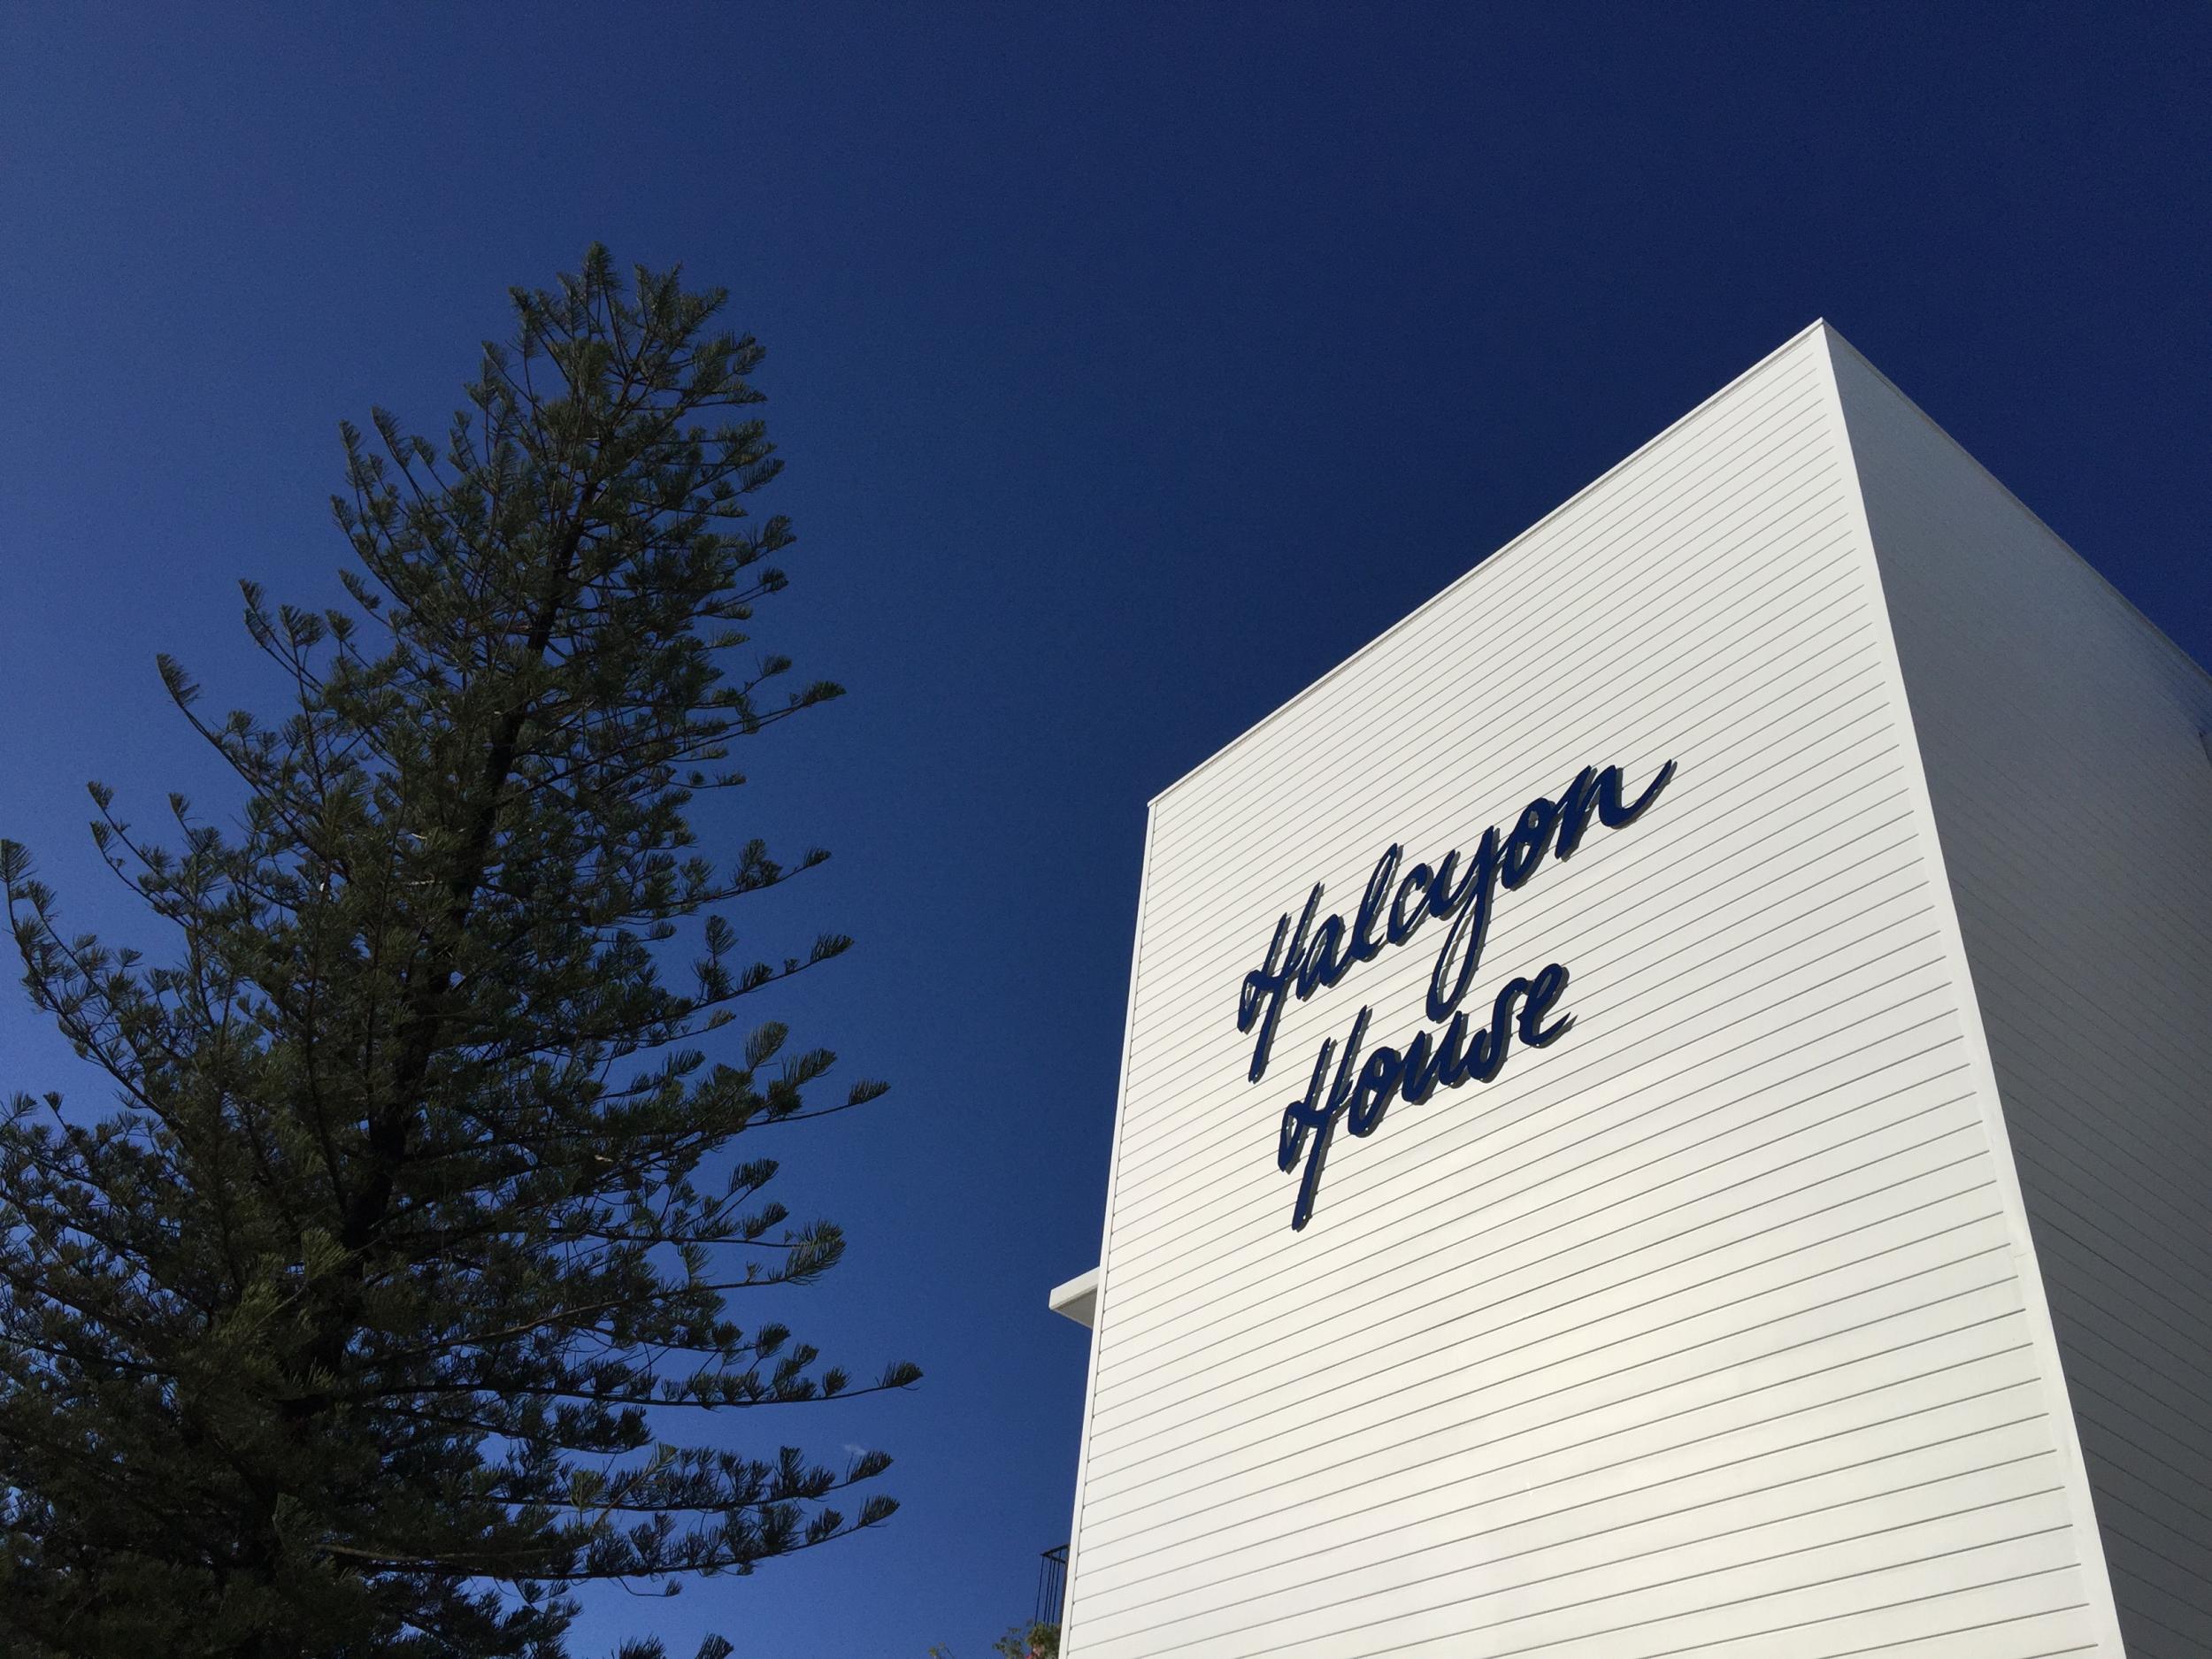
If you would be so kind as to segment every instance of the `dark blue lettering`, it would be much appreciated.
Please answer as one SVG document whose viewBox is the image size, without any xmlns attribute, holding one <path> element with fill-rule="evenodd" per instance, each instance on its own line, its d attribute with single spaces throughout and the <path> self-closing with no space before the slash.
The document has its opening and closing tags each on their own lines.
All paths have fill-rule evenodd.
<svg viewBox="0 0 2212 1659">
<path fill-rule="evenodd" d="M 1533 1048 L 1547 1046 L 1564 1034 L 1574 1025 L 1574 1015 L 1564 1014 L 1548 1027 L 1543 1026 L 1541 1022 L 1563 993 L 1569 979 L 1569 971 L 1563 964 L 1554 963 L 1542 969 L 1530 982 L 1517 1026 L 1522 1041 Z"/>
<path fill-rule="evenodd" d="M 1384 945 L 1373 936 L 1376 926 L 1382 920 L 1386 899 L 1402 855 L 1402 846 L 1394 843 L 1386 850 L 1371 872 L 1353 928 L 1347 963 L 1370 961 L 1380 954 Z"/>
<path fill-rule="evenodd" d="M 1405 1076 L 1405 1060 L 1397 1051 L 1387 1047 L 1379 1047 L 1364 1064 L 1344 1118 L 1348 1131 L 1356 1137 L 1370 1136 L 1379 1125 L 1392 1098 L 1396 1094 Z"/>
<path fill-rule="evenodd" d="M 1310 1133 L 1320 1128 L 1327 1115 L 1324 1102 L 1324 1085 L 1337 1043 L 1333 1038 L 1325 1041 L 1317 1056 L 1304 1096 L 1285 1106 L 1279 1128 L 1279 1169 L 1286 1172 L 1295 1166 L 1305 1148 Z"/>
<path fill-rule="evenodd" d="M 1428 893 L 1433 872 L 1426 863 L 1416 864 L 1401 881 L 1391 908 L 1386 932 L 1389 943 L 1394 946 L 1404 944 L 1428 913 Z M 1417 893 L 1420 899 L 1409 917 L 1407 912 L 1408 900 Z"/>
<path fill-rule="evenodd" d="M 1430 1098 L 1439 1086 L 1452 1087 L 1451 1079 L 1457 1070 L 1467 1032 L 1467 1018 L 1463 1011 L 1455 1015 L 1440 1041 L 1425 1030 L 1408 1046 L 1401 1097 L 1411 1104 L 1421 1104 Z"/>
<path fill-rule="evenodd" d="M 1547 797 L 1538 797 L 1525 808 L 1505 844 L 1500 864 L 1500 881 L 1506 889 L 1517 889 L 1527 880 L 1549 849 L 1559 816 L 1558 808 Z"/>
<path fill-rule="evenodd" d="M 1455 1012 L 1440 1038 L 1426 1029 L 1415 1035 L 1403 1051 L 1379 1046 L 1363 1062 L 1360 1057 L 1372 1011 L 1362 1007 L 1340 1054 L 1333 1039 L 1323 1042 L 1303 1097 L 1285 1107 L 1279 1133 L 1278 1164 L 1286 1172 L 1305 1160 L 1292 1226 L 1301 1230 L 1310 1217 L 1331 1140 L 1340 1119 L 1348 1133 L 1362 1138 L 1374 1133 L 1394 1099 L 1421 1105 L 1439 1089 L 1493 1082 L 1505 1068 L 1516 1032 L 1531 1048 L 1548 1046 L 1572 1027 L 1573 1015 L 1562 1015 L 1547 1025 L 1571 978 L 1564 964 L 1553 963 L 1531 978 L 1515 977 L 1496 992 L 1486 1024 L 1471 1033 L 1465 1011 Z"/>
<path fill-rule="evenodd" d="M 1336 984 L 1350 964 L 1339 957 L 1346 930 L 1341 916 L 1331 915 L 1316 931 L 1296 977 L 1296 992 L 1301 1002 L 1309 998 L 1316 988 Z"/>
<path fill-rule="evenodd" d="M 1504 1066 L 1509 1048 L 1516 1002 L 1531 987 L 1528 979 L 1517 977 L 1509 981 L 1500 991 L 1494 1000 L 1491 1022 L 1471 1043 L 1464 1064 L 1468 1079 L 1483 1084 L 1494 1080 Z"/>
<path fill-rule="evenodd" d="M 1450 931 L 1432 970 L 1426 1002 L 1428 1018 L 1440 1022 L 1448 1018 L 1464 996 L 1481 956 L 1496 891 L 1500 848 L 1495 829 L 1486 830 L 1459 889 Z"/>
<path fill-rule="evenodd" d="M 1560 796 L 1555 856 L 1560 861 L 1567 860 L 1579 844 L 1597 804 L 1596 787 L 1598 774 L 1596 769 L 1585 766 Z"/>
<path fill-rule="evenodd" d="M 1325 1103 L 1316 1112 L 1310 1104 L 1324 1065 L 1318 1064 L 1306 1096 L 1297 1106 L 1312 1131 L 1310 1139 L 1301 1136 L 1305 1142 L 1305 1163 L 1292 1223 L 1294 1230 L 1302 1230 L 1310 1218 L 1336 1121 L 1342 1116 L 1356 1087 L 1359 1052 L 1372 1010 L 1363 1007 L 1348 1035 Z M 1286 1110 L 1284 1133 L 1287 1135 L 1289 1113 Z"/>
<path fill-rule="evenodd" d="M 1430 914 L 1440 919 L 1449 920 L 1466 898 L 1473 879 L 1471 869 L 1466 879 L 1455 887 L 1453 879 L 1461 857 L 1458 849 L 1454 849 L 1447 854 L 1435 869 L 1429 885 L 1427 908 Z"/>
<path fill-rule="evenodd" d="M 1502 841 L 1496 826 L 1486 830 L 1471 858 L 1454 849 L 1435 865 L 1417 864 L 1400 876 L 1403 845 L 1388 846 L 1371 871 L 1351 923 L 1335 914 L 1315 925 L 1325 887 L 1315 884 L 1294 925 L 1286 912 L 1274 929 L 1263 965 L 1245 976 L 1239 1001 L 1238 1030 L 1258 1030 L 1248 1076 L 1256 1082 L 1264 1074 L 1285 1003 L 1293 993 L 1302 1001 L 1340 981 L 1353 967 L 1408 941 L 1430 916 L 1450 924 L 1426 988 L 1426 1018 L 1445 1028 L 1417 1033 L 1402 1051 L 1384 1046 L 1360 1058 L 1372 1010 L 1362 1008 L 1340 1051 L 1333 1039 L 1323 1042 L 1303 1096 L 1284 1107 L 1279 1130 L 1278 1166 L 1286 1172 L 1304 1164 L 1292 1225 L 1301 1230 L 1310 1217 L 1335 1126 L 1340 1119 L 1357 1138 L 1373 1134 L 1394 1100 L 1425 1103 L 1439 1089 L 1494 1080 L 1507 1062 L 1516 1031 L 1529 1048 L 1548 1047 L 1573 1028 L 1575 1015 L 1555 1011 L 1569 983 L 1569 969 L 1554 962 L 1531 978 L 1512 978 L 1496 993 L 1486 1024 L 1477 1028 L 1461 1007 L 1482 960 L 1498 894 L 1523 887 L 1548 856 L 1565 861 L 1580 847 L 1594 818 L 1609 830 L 1633 823 L 1659 798 L 1678 769 L 1670 759 L 1632 802 L 1626 799 L 1620 766 L 1583 767 L 1555 799 L 1542 795 L 1526 804 Z"/>
<path fill-rule="evenodd" d="M 1286 914 L 1279 922 L 1262 968 L 1247 974 L 1240 997 L 1238 1027 L 1240 1032 L 1250 1030 L 1256 1020 L 1260 1030 L 1248 1071 L 1248 1081 L 1257 1082 L 1263 1073 L 1287 991 L 1302 956 L 1308 932 L 1323 894 L 1322 885 L 1315 884 L 1293 934 L 1289 933 L 1290 917 Z M 1291 939 L 1286 955 L 1283 950 L 1286 934 Z"/>
<path fill-rule="evenodd" d="M 1618 828 L 1633 822 L 1654 803 L 1676 772 L 1676 763 L 1670 759 L 1633 803 L 1624 807 L 1622 801 L 1622 775 L 1618 766 L 1609 766 L 1601 773 L 1598 781 L 1598 817 L 1607 828 Z"/>
</svg>

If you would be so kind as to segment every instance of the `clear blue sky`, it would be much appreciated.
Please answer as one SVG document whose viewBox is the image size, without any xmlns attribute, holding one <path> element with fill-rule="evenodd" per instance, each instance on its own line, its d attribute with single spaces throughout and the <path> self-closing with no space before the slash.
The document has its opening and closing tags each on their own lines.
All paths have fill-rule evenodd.
<svg viewBox="0 0 2212 1659">
<path fill-rule="evenodd" d="M 1095 1258 L 1146 799 L 1816 316 L 1827 317 L 2199 660 L 2212 660 L 2211 13 L 2201 6 L 1695 8 L 1118 5 L 9 7 L 0 49 L 0 832 L 29 842 L 81 921 L 127 927 L 84 840 L 84 779 L 106 779 L 149 820 L 171 787 L 227 798 L 160 695 L 154 652 L 178 652 L 221 707 L 272 695 L 237 624 L 237 576 L 299 601 L 335 596 L 336 421 L 381 402 L 435 434 L 482 336 L 505 331 L 504 288 L 571 267 L 588 241 L 731 288 L 736 321 L 763 338 L 796 581 L 761 632 L 854 695 L 748 757 L 755 781 L 710 827 L 833 848 L 820 879 L 754 918 L 770 949 L 837 926 L 861 948 L 773 1010 L 896 1087 L 871 1116 L 813 1125 L 783 1147 L 794 1208 L 836 1215 L 854 1235 L 849 1264 L 789 1312 L 841 1358 L 915 1357 L 929 1376 L 912 1395 L 735 1426 L 757 1442 L 881 1443 L 905 1509 L 886 1531 L 672 1601 L 595 1604 L 587 1653 L 623 1630 L 726 1628 L 745 1655 L 915 1659 L 935 1640 L 970 1659 L 1031 1605 L 1037 1552 L 1067 1536 L 1086 1344 L 1041 1299 Z M 0 1088 L 85 1086 L 59 1043 L 12 994 L 0 1000 Z"/>
</svg>

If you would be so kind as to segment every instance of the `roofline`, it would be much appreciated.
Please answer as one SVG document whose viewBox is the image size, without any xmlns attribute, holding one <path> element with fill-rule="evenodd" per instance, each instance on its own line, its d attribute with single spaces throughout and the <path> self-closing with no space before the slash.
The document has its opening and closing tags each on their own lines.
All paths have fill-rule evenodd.
<svg viewBox="0 0 2212 1659">
<path fill-rule="evenodd" d="M 1150 797 L 1147 807 L 1155 807 L 1258 732 L 1340 674 L 1469 583 L 1487 572 L 1502 558 L 1697 415 L 1826 326 L 1824 319 L 1817 319 L 1759 359 L 1501 546 L 1479 559 L 1468 571 L 1256 721 Z"/>
<path fill-rule="evenodd" d="M 1839 346 L 1983 476 L 2088 572 L 2146 629 L 2176 657 L 2211 683 L 2212 669 L 2199 662 L 2042 518 L 1925 410 L 1836 329 L 1824 322 L 1814 326 L 1824 330 L 1832 350 Z M 2208 746 L 2212 746 L 2212 734 L 2208 734 Z"/>
</svg>

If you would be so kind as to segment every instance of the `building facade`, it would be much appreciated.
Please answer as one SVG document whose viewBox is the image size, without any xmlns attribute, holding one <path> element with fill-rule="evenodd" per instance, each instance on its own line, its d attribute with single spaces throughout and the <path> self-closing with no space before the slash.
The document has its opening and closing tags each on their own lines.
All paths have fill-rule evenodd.
<svg viewBox="0 0 2212 1659">
<path fill-rule="evenodd" d="M 1053 1301 L 1094 1328 L 1063 1638 L 1070 1659 L 1660 1658 L 2179 1658 L 2212 1653 L 2212 681 L 1828 328 L 1816 324 L 1196 770 L 1151 803 L 1102 1257 Z"/>
</svg>

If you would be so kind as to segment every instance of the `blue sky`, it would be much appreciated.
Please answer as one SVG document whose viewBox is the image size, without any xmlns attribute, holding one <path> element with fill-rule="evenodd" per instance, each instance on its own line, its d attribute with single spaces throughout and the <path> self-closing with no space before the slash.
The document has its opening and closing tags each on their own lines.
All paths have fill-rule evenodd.
<svg viewBox="0 0 2212 1659">
<path fill-rule="evenodd" d="M 2200 7 L 1682 7 L 824 6 L 10 8 L 0 45 L 0 833 L 30 842 L 76 920 L 131 934 L 83 835 L 85 779 L 104 778 L 149 818 L 170 787 L 227 799 L 159 691 L 154 652 L 183 657 L 216 703 L 270 706 L 274 689 L 237 624 L 236 578 L 311 603 L 336 596 L 336 422 L 381 403 L 434 434 L 483 336 L 505 333 L 504 289 L 572 267 L 587 242 L 732 289 L 733 320 L 762 339 L 795 582 L 759 632 L 853 695 L 764 740 L 709 833 L 827 843 L 833 864 L 738 921 L 772 952 L 833 926 L 860 947 L 768 1010 L 896 1087 L 872 1111 L 810 1126 L 782 1148 L 792 1207 L 847 1223 L 849 1263 L 787 1315 L 841 1359 L 916 1358 L 929 1375 L 913 1394 L 730 1428 L 739 1440 L 885 1445 L 904 1512 L 884 1532 L 673 1600 L 595 1602 L 581 1653 L 624 1632 L 726 1630 L 744 1655 L 915 1656 L 936 1640 L 970 1659 L 1031 1605 L 1037 1552 L 1067 1536 L 1086 1343 L 1042 1299 L 1096 1255 L 1146 799 L 1816 316 L 1825 316 L 2200 661 L 2212 661 L 2212 15 Z M 88 1087 L 58 1042 L 14 995 L 0 998 L 0 1089 Z"/>
</svg>

